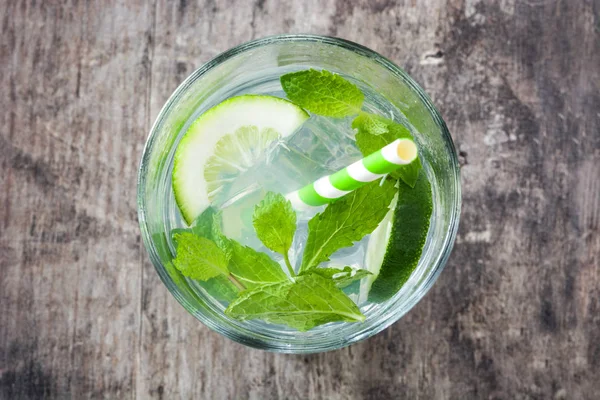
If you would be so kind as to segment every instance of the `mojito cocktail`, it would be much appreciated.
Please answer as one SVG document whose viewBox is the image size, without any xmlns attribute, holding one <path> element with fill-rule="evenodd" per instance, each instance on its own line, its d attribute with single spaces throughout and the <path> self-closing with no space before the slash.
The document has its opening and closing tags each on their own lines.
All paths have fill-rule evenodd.
<svg viewBox="0 0 600 400">
<path fill-rule="evenodd" d="M 334 39 L 306 36 L 265 39 L 258 50 L 242 49 L 204 72 L 206 84 L 194 80 L 196 94 L 184 83 L 185 96 L 170 101 L 156 123 L 164 135 L 149 144 L 147 167 L 140 179 L 140 196 L 145 204 L 140 214 L 146 242 L 164 280 L 187 309 L 213 328 L 243 343 L 269 348 L 265 343 L 278 343 L 273 349 L 285 351 L 314 351 L 338 347 L 367 336 L 399 316 L 399 305 L 418 300 L 444 263 L 455 235 L 459 202 L 456 157 L 445 126 L 424 95 L 389 71 L 379 59 L 371 59 L 368 50 Z M 150 210 L 161 215 L 150 224 L 146 223 Z"/>
</svg>

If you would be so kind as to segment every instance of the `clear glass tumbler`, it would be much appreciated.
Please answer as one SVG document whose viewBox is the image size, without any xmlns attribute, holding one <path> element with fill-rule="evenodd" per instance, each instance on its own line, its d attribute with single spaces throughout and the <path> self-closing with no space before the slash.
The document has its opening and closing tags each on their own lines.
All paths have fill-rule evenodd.
<svg viewBox="0 0 600 400">
<path fill-rule="evenodd" d="M 458 226 L 461 200 L 458 161 L 453 143 L 445 123 L 427 95 L 403 70 L 382 56 L 358 44 L 335 38 L 310 35 L 281 35 L 257 40 L 240 45 L 220 55 L 192 73 L 176 90 L 162 109 L 153 126 L 146 144 L 139 171 L 138 186 L 138 213 L 144 244 L 160 277 L 173 296 L 193 315 L 208 327 L 239 343 L 266 350 L 290 353 L 306 353 L 326 351 L 343 347 L 378 333 L 399 319 L 417 303 L 430 288 L 445 265 L 454 242 Z M 169 238 L 169 231 L 179 216 L 173 198 L 170 179 L 175 148 L 189 125 L 198 115 L 227 98 L 238 94 L 258 92 L 277 84 L 280 75 L 305 68 L 324 69 L 351 77 L 366 84 L 402 113 L 415 129 L 415 139 L 428 166 L 433 195 L 433 214 L 425 247 L 418 265 L 408 282 L 393 298 L 379 305 L 362 310 L 366 317 L 364 323 L 330 323 L 305 332 L 294 331 L 256 321 L 238 321 L 225 316 L 222 305 L 214 301 L 172 266 L 174 250 Z"/>
</svg>

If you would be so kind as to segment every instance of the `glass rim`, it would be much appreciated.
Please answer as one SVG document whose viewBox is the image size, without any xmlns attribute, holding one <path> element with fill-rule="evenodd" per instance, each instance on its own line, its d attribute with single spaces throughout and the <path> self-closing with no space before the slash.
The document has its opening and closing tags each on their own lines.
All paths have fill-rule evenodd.
<svg viewBox="0 0 600 400">
<path fill-rule="evenodd" d="M 218 55 L 199 67 L 184 80 L 174 91 L 161 109 L 152 126 L 146 141 L 138 170 L 137 197 L 138 219 L 145 248 L 161 280 L 168 290 L 185 309 L 206 326 L 212 330 L 236 342 L 252 347 L 275 352 L 301 354 L 314 353 L 339 349 L 377 334 L 401 318 L 417 304 L 430 289 L 447 263 L 457 234 L 461 207 L 461 190 L 459 166 L 456 150 L 449 131 L 439 112 L 423 89 L 404 70 L 382 55 L 362 45 L 340 38 L 309 34 L 282 34 L 257 39 L 240 44 Z M 452 166 L 451 171 L 454 197 L 449 199 L 452 205 L 448 228 L 445 233 L 441 253 L 432 260 L 433 267 L 427 279 L 402 305 L 399 312 L 387 312 L 366 329 L 360 331 L 335 343 L 306 343 L 292 346 L 262 338 L 252 337 L 245 332 L 235 332 L 232 328 L 228 329 L 210 316 L 199 312 L 192 312 L 195 307 L 186 298 L 166 270 L 156 251 L 146 220 L 145 193 L 147 181 L 146 170 L 161 126 L 172 108 L 191 85 L 209 71 L 239 54 L 249 50 L 267 45 L 287 42 L 296 42 L 319 43 L 340 47 L 372 60 L 406 83 L 424 105 L 440 131 L 450 157 Z"/>
</svg>

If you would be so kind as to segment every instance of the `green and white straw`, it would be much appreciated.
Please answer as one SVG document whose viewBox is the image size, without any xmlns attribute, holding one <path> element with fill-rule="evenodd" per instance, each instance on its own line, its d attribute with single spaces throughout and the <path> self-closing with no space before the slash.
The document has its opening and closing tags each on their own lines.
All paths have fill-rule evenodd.
<svg viewBox="0 0 600 400">
<path fill-rule="evenodd" d="M 323 177 L 312 183 L 298 190 L 288 194 L 286 198 L 291 201 L 293 207 L 299 210 L 317 206 L 321 206 L 331 202 L 368 183 L 378 179 L 404 165 L 411 163 L 417 156 L 417 147 L 411 139 L 398 139 L 379 150 L 331 175 Z"/>
</svg>

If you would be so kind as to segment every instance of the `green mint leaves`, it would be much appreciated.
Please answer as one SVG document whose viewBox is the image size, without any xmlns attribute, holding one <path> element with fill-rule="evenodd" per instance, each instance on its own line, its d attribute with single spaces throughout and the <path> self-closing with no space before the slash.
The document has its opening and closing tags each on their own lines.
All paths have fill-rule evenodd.
<svg viewBox="0 0 600 400">
<path fill-rule="evenodd" d="M 280 79 L 281 84 L 287 96 L 291 101 L 312 112 L 320 115 L 339 118 L 354 115 L 360 112 L 364 98 L 364 94 L 357 87 L 340 76 L 325 70 L 319 71 L 311 69 L 282 75 Z"/>
<path fill-rule="evenodd" d="M 290 202 L 282 195 L 271 192 L 268 192 L 260 203 L 255 208 L 253 216 L 253 223 L 257 236 L 267 248 L 282 255 L 287 259 L 288 252 L 292 244 L 296 228 L 296 214 L 292 207 Z"/>
<path fill-rule="evenodd" d="M 330 322 L 341 321 L 353 322 L 362 321 L 364 317 L 356 305 L 340 290 L 371 273 L 365 270 L 350 268 L 314 268 L 338 249 L 350 245 L 372 231 L 387 212 L 387 208 L 394 194 L 394 182 L 384 181 L 381 186 L 376 182 L 358 190 L 339 200 L 309 222 L 309 237 L 303 259 L 312 266 L 303 269 L 300 275 L 296 276 L 289 262 L 288 253 L 292 244 L 296 228 L 296 214 L 291 205 L 282 195 L 269 192 L 254 209 L 253 222 L 257 235 L 266 247 L 282 255 L 290 272 L 291 278 L 282 270 L 280 265 L 269 256 L 226 237 L 221 233 L 221 214 L 209 208 L 198 217 L 191 228 L 173 230 L 173 239 L 177 245 L 177 255 L 172 264 L 184 275 L 198 281 L 200 285 L 219 300 L 230 302 L 225 314 L 241 320 L 260 319 L 274 323 L 284 324 L 302 331 Z"/>
<path fill-rule="evenodd" d="M 224 275 L 220 275 L 205 281 L 198 281 L 198 284 L 208 292 L 212 296 L 218 301 L 229 302 L 233 301 L 237 296 L 239 292 L 239 288 L 234 284 Z"/>
<path fill-rule="evenodd" d="M 365 157 L 397 139 L 404 138 L 414 139 L 409 129 L 400 124 L 381 116 L 361 111 L 364 95 L 359 88 L 339 75 L 325 70 L 318 71 L 311 69 L 282 75 L 280 79 L 282 87 L 291 101 L 316 114 L 333 117 L 346 117 L 358 114 L 352 122 L 352 128 L 357 129 L 356 140 L 357 146 Z M 400 179 L 408 185 L 414 187 L 422 166 L 418 157 L 412 163 L 400 167 L 389 175 L 396 179 Z"/>
<path fill-rule="evenodd" d="M 227 257 L 224 251 L 219 248 L 213 241 L 204 237 L 201 237 L 189 232 L 183 232 L 174 234 L 174 238 L 178 244 L 177 247 L 177 257 L 172 261 L 176 268 L 181 271 L 184 275 L 197 280 L 206 280 L 223 274 L 227 275 L 229 272 L 227 267 L 228 263 Z"/>
<path fill-rule="evenodd" d="M 365 157 L 397 139 L 407 138 L 414 141 L 412 134 L 406 127 L 393 121 L 377 115 L 365 113 L 362 113 L 352 121 L 352 127 L 358 131 L 356 135 L 356 144 Z M 393 178 L 400 179 L 410 187 L 414 187 L 422 167 L 419 157 L 407 165 L 400 167 L 390 174 Z"/>
<path fill-rule="evenodd" d="M 285 324 L 301 331 L 305 331 L 321 324 L 338 321 L 356 322 L 364 321 L 364 317 L 358 308 L 331 280 L 315 274 L 309 274 L 296 277 L 294 282 L 288 282 L 262 286 L 251 290 L 242 292 L 237 299 L 232 302 L 225 311 L 226 315 L 242 320 L 260 319 L 275 324 Z"/>
<path fill-rule="evenodd" d="M 328 261 L 330 256 L 336 251 L 342 248 L 351 246 L 356 241 L 360 240 L 375 229 L 388 212 L 388 207 L 397 191 L 394 182 L 386 179 L 381 184 L 377 181 L 357 189 L 329 205 L 322 213 L 318 214 L 309 221 L 309 231 L 300 272 L 309 270 L 318 266 L 321 262 Z"/>
<path fill-rule="evenodd" d="M 388 129 L 389 121 L 383 117 L 371 113 L 361 112 L 352 122 L 352 128 L 357 129 L 361 132 L 364 132 L 373 135 L 382 135 L 387 133 L 390 131 Z M 375 151 L 380 148 L 373 150 Z"/>
<path fill-rule="evenodd" d="M 282 255 L 291 276 L 295 275 L 293 267 L 289 259 L 288 253 L 293 241 L 294 235 L 296 228 L 296 214 L 292 207 L 291 203 L 282 195 L 271 192 L 268 192 L 260 203 L 255 208 L 253 216 L 253 223 L 257 236 L 267 248 Z"/>
<path fill-rule="evenodd" d="M 247 288 L 253 288 L 261 285 L 289 280 L 288 276 L 284 273 L 279 264 L 264 253 L 259 252 L 249 247 L 240 244 L 231 240 L 232 250 L 232 256 L 229 263 L 229 270 L 237 279 L 241 283 Z"/>
<path fill-rule="evenodd" d="M 355 269 L 349 266 L 346 266 L 342 269 L 329 267 L 327 268 L 316 268 L 309 271 L 308 273 L 317 275 L 333 280 L 335 284 L 338 288 L 344 288 L 354 282 L 363 278 L 364 277 L 373 274 L 369 271 L 364 269 Z"/>
<path fill-rule="evenodd" d="M 230 298 L 232 284 L 241 289 L 252 287 L 263 284 L 278 282 L 288 279 L 287 275 L 282 271 L 278 264 L 267 255 L 256 251 L 224 236 L 221 231 L 221 214 L 216 212 L 211 208 L 207 208 L 196 220 L 192 228 L 188 229 L 178 229 L 173 231 L 173 239 L 177 245 L 177 255 L 173 262 L 174 266 L 185 276 L 203 282 L 203 287 L 207 290 L 214 289 L 221 298 Z"/>
</svg>

